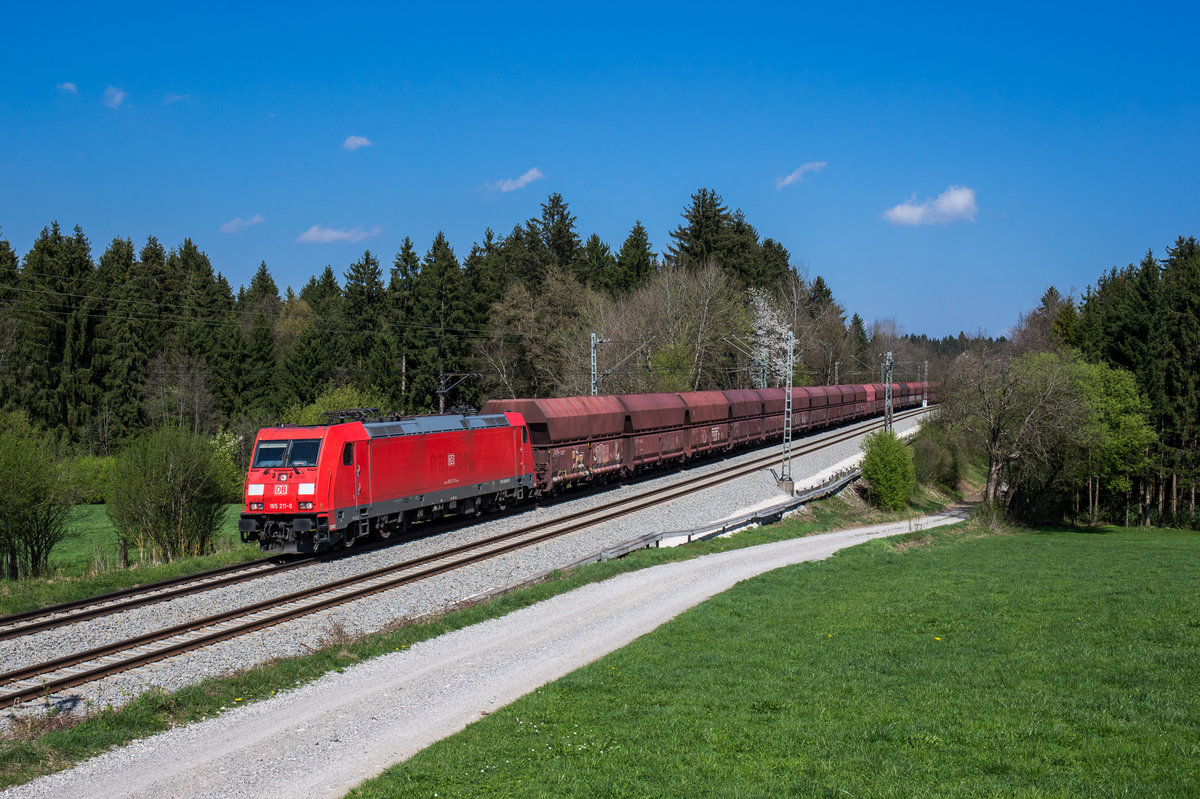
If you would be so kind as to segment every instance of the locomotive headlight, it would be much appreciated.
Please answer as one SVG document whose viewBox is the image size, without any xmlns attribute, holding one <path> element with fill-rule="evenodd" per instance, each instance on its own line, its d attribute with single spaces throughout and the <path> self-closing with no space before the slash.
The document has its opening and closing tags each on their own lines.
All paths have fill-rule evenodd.
<svg viewBox="0 0 1200 799">
<path fill-rule="evenodd" d="M 299 502 L 299 510 L 313 510 L 314 502 Z"/>
<path fill-rule="evenodd" d="M 256 502 L 254 503 L 250 503 L 250 510 L 263 510 L 263 502 Z"/>
</svg>

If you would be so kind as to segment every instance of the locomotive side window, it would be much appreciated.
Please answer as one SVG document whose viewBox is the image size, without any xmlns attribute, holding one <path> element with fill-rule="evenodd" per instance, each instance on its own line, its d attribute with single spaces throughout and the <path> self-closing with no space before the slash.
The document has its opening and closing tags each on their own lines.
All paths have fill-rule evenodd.
<svg viewBox="0 0 1200 799">
<path fill-rule="evenodd" d="M 343 465 L 351 465 L 353 462 L 353 442 L 349 442 L 345 444 L 343 451 L 342 459 Z"/>
<path fill-rule="evenodd" d="M 528 429 L 522 426 L 522 437 L 523 443 L 528 443 L 529 438 L 528 433 Z"/>
</svg>

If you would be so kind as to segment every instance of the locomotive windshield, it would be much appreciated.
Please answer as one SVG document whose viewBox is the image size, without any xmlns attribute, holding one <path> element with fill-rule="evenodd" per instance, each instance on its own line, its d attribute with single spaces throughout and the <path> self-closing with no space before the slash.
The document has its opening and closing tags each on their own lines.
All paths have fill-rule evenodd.
<svg viewBox="0 0 1200 799">
<path fill-rule="evenodd" d="M 268 440 L 260 441 L 255 451 L 251 468 L 298 467 L 310 467 L 316 465 L 321 439 L 301 439 L 299 440 Z"/>
</svg>

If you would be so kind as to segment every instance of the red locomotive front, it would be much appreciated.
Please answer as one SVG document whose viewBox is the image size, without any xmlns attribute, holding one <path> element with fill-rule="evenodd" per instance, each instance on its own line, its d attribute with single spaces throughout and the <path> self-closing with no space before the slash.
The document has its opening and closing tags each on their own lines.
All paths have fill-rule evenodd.
<svg viewBox="0 0 1200 799">
<path fill-rule="evenodd" d="M 238 527 L 243 541 L 258 540 L 263 550 L 285 553 L 315 552 L 370 536 L 384 540 L 413 522 L 453 513 L 468 513 L 522 498 L 533 488 L 533 456 L 525 423 L 519 414 L 452 415 L 373 419 L 318 426 L 288 426 L 264 429 L 259 432 L 245 484 L 244 508 Z"/>
</svg>

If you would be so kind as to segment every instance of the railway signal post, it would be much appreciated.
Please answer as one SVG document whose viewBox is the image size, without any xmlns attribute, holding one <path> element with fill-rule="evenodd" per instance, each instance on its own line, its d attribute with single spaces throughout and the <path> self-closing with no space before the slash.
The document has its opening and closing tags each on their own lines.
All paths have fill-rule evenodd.
<svg viewBox="0 0 1200 799">
<path fill-rule="evenodd" d="M 785 374 L 785 404 L 782 460 L 780 478 L 778 482 L 779 487 L 790 495 L 794 495 L 794 482 L 791 472 L 792 428 L 793 406 L 794 346 L 794 333 L 789 329 L 787 336 L 786 344 L 787 350 L 787 358 Z"/>
<path fill-rule="evenodd" d="M 885 388 L 885 418 L 884 429 L 890 432 L 893 428 L 893 355 L 890 351 L 886 353 L 885 366 L 886 373 Z"/>
</svg>

